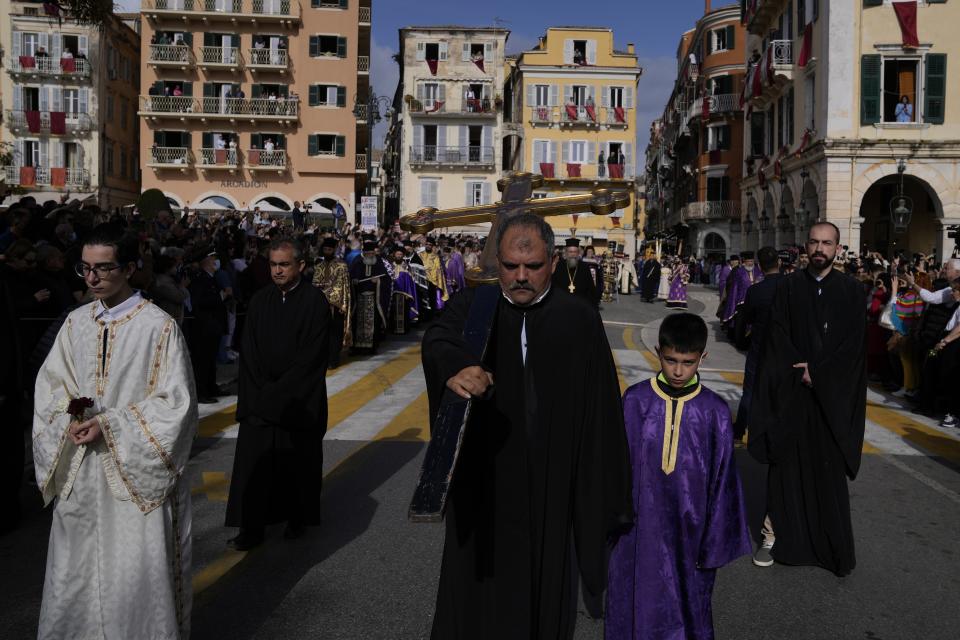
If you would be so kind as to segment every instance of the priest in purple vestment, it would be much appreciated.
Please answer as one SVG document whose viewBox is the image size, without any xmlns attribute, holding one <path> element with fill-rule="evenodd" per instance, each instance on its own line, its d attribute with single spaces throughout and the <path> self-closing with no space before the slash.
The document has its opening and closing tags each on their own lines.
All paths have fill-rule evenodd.
<svg viewBox="0 0 960 640">
<path fill-rule="evenodd" d="M 746 292 L 749 287 L 763 279 L 763 275 L 754 258 L 754 252 L 750 251 L 741 252 L 742 265 L 732 270 L 727 283 L 727 294 L 720 319 L 725 324 L 731 324 L 738 308 L 743 304 L 746 297 Z"/>
<path fill-rule="evenodd" d="M 465 266 L 463 257 L 459 251 L 454 250 L 449 246 L 444 248 L 444 260 L 448 291 L 451 296 L 455 293 L 464 289 L 466 285 L 465 276 Z"/>
<path fill-rule="evenodd" d="M 716 279 L 718 286 L 719 306 L 716 314 L 717 318 L 722 318 L 726 303 L 726 297 L 728 293 L 727 287 L 729 283 L 729 277 L 733 270 L 739 266 L 739 255 L 731 255 L 726 262 L 719 270 Z"/>
<path fill-rule="evenodd" d="M 609 640 L 639 640 L 710 639 L 714 638 L 711 599 L 717 569 L 752 551 L 746 518 L 745 504 L 733 454 L 732 425 L 727 402 L 701 385 L 697 372 L 705 352 L 708 328 L 700 317 L 685 312 L 666 317 L 660 328 L 658 354 L 662 370 L 656 377 L 628 388 L 624 396 L 623 407 L 631 460 L 635 526 L 617 541 L 610 558 L 605 636 Z"/>
</svg>

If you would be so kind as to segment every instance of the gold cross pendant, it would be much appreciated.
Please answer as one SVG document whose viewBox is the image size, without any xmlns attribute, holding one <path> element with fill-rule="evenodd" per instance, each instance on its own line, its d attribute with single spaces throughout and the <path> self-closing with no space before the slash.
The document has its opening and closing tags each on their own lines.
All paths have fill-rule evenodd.
<svg viewBox="0 0 960 640">
<path fill-rule="evenodd" d="M 574 284 L 572 282 L 568 287 L 568 289 L 571 294 L 574 293 L 576 288 Z"/>
</svg>

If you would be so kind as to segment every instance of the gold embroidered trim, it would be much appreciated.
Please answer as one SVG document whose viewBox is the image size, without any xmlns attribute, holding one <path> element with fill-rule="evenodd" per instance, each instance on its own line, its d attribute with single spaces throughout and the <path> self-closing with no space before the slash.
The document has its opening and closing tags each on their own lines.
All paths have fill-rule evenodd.
<svg viewBox="0 0 960 640">
<path fill-rule="evenodd" d="M 172 492 L 171 499 L 172 515 L 173 537 L 173 554 L 172 567 L 174 582 L 174 590 L 176 613 L 178 628 L 182 629 L 183 625 L 183 581 L 182 558 L 182 544 L 180 527 L 178 487 Z"/>
<path fill-rule="evenodd" d="M 163 352 L 169 338 L 172 328 L 173 320 L 169 320 L 165 325 L 156 347 L 155 352 L 154 361 L 148 373 L 147 396 L 151 395 L 155 390 L 158 381 L 162 360 Z"/>
<path fill-rule="evenodd" d="M 142 413 L 136 405 L 130 404 L 129 408 L 151 445 L 152 445 L 172 476 L 176 476 L 177 472 L 172 459 L 151 431 L 146 420 Z"/>
<path fill-rule="evenodd" d="M 132 500 L 143 513 L 147 513 L 151 511 L 162 504 L 165 500 L 151 501 L 146 501 L 135 488 L 124 472 L 123 467 L 117 449 L 116 443 L 108 421 L 104 414 L 99 414 L 97 418 L 100 425 L 103 436 L 115 465 L 117 471 Z"/>
<path fill-rule="evenodd" d="M 698 384 L 694 391 L 684 396 L 673 398 L 669 396 L 660 389 L 657 383 L 656 376 L 650 380 L 651 386 L 656 394 L 665 401 L 665 421 L 662 454 L 661 469 L 666 475 L 670 475 L 675 469 L 676 465 L 682 418 L 683 411 L 685 403 L 693 399 L 700 393 L 702 386 Z M 673 402 L 676 401 L 676 410 L 674 411 Z"/>
</svg>

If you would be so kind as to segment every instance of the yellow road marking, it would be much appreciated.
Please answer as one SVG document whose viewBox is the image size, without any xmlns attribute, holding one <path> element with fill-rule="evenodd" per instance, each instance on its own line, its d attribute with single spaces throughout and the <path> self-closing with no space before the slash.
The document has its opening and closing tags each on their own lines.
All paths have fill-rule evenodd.
<svg viewBox="0 0 960 640">
<path fill-rule="evenodd" d="M 660 366 L 659 361 L 655 355 L 645 348 L 639 348 L 634 339 L 634 327 L 628 327 L 624 329 L 623 336 L 623 342 L 628 349 L 641 353 L 653 371 L 660 371 Z"/>
<path fill-rule="evenodd" d="M 620 368 L 619 363 L 615 355 L 611 350 L 611 354 L 613 357 L 616 369 L 620 391 L 622 397 L 628 386 Z"/>
<path fill-rule="evenodd" d="M 744 372 L 728 371 L 719 371 L 720 376 L 728 382 L 741 386 L 743 386 L 744 382 Z"/>
<path fill-rule="evenodd" d="M 389 439 L 401 441 L 429 441 L 430 437 L 429 428 L 429 410 L 428 395 L 425 390 L 419 396 L 392 419 L 373 440 L 381 440 Z"/>
<path fill-rule="evenodd" d="M 228 407 L 199 420 L 198 433 L 198 437 L 212 437 L 236 424 L 236 403 Z"/>
<path fill-rule="evenodd" d="M 960 466 L 960 441 L 953 438 L 935 429 L 921 423 L 897 411 L 868 402 L 867 411 L 867 418 L 877 424 L 931 455 L 945 459 Z"/>
<path fill-rule="evenodd" d="M 328 432 L 334 428 L 341 422 L 396 383 L 420 364 L 420 345 L 401 351 L 397 356 L 361 378 L 348 387 L 328 398 L 328 405 L 329 409 L 327 427 Z"/>
<path fill-rule="evenodd" d="M 226 473 L 222 472 L 202 472 L 202 485 L 193 487 L 191 491 L 192 495 L 206 494 L 208 500 L 214 501 L 225 502 L 228 500 L 229 488 L 229 482 Z"/>
<path fill-rule="evenodd" d="M 229 549 L 193 576 L 192 585 L 194 595 L 197 595 L 212 585 L 241 561 L 247 555 L 247 551 L 240 551 Z"/>
<path fill-rule="evenodd" d="M 877 454 L 882 452 L 880 450 L 869 443 L 864 441 L 862 449 L 862 454 Z"/>
</svg>

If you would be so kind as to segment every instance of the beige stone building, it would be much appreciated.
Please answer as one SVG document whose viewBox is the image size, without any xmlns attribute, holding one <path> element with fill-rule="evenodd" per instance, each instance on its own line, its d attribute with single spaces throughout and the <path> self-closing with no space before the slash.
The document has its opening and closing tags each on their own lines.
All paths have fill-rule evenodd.
<svg viewBox="0 0 960 640">
<path fill-rule="evenodd" d="M 368 137 L 366 109 L 369 93 L 371 0 L 310 0 L 142 0 L 143 88 L 139 100 L 143 188 L 162 188 L 173 206 L 207 210 L 234 208 L 278 212 L 289 211 L 296 200 L 310 205 L 310 213 L 331 214 L 339 204 L 352 221 L 365 186 Z"/>
<path fill-rule="evenodd" d="M 901 250 L 950 256 L 956 243 L 948 236 L 950 226 L 960 223 L 960 83 L 954 67 L 960 59 L 960 42 L 955 35 L 960 19 L 960 3 L 928 1 L 917 3 L 917 42 L 907 44 L 890 0 L 860 0 L 848 2 L 818 2 L 814 0 L 747 0 L 743 17 L 749 34 L 747 53 L 749 118 L 744 128 L 748 170 L 742 182 L 743 242 L 747 248 L 802 242 L 811 222 L 827 219 L 841 227 L 842 241 L 852 251 L 874 250 L 889 254 Z M 899 231 L 891 218 L 902 197 L 912 212 L 907 228 Z"/>
<path fill-rule="evenodd" d="M 100 30 L 46 15 L 42 4 L 2 0 L 0 7 L 0 43 L 5 57 L 0 89 L 3 99 L 2 139 L 12 153 L 2 173 L 6 186 L 13 189 L 15 199 L 28 194 L 41 202 L 69 194 L 71 198 L 92 198 L 102 207 L 113 208 L 132 203 L 139 194 L 138 131 L 136 104 L 140 79 L 140 41 L 135 29 L 115 16 Z"/>
<path fill-rule="evenodd" d="M 403 215 L 428 207 L 446 209 L 492 203 L 500 198 L 496 186 L 502 166 L 501 144 L 503 120 L 504 54 L 509 32 L 503 28 L 438 26 L 404 28 L 399 31 L 401 58 L 400 80 L 394 100 L 395 119 L 388 133 L 386 152 L 395 168 L 390 176 L 396 184 L 389 197 L 397 203 L 387 208 Z M 450 231 L 485 232 L 490 225 L 475 225 Z"/>
</svg>

